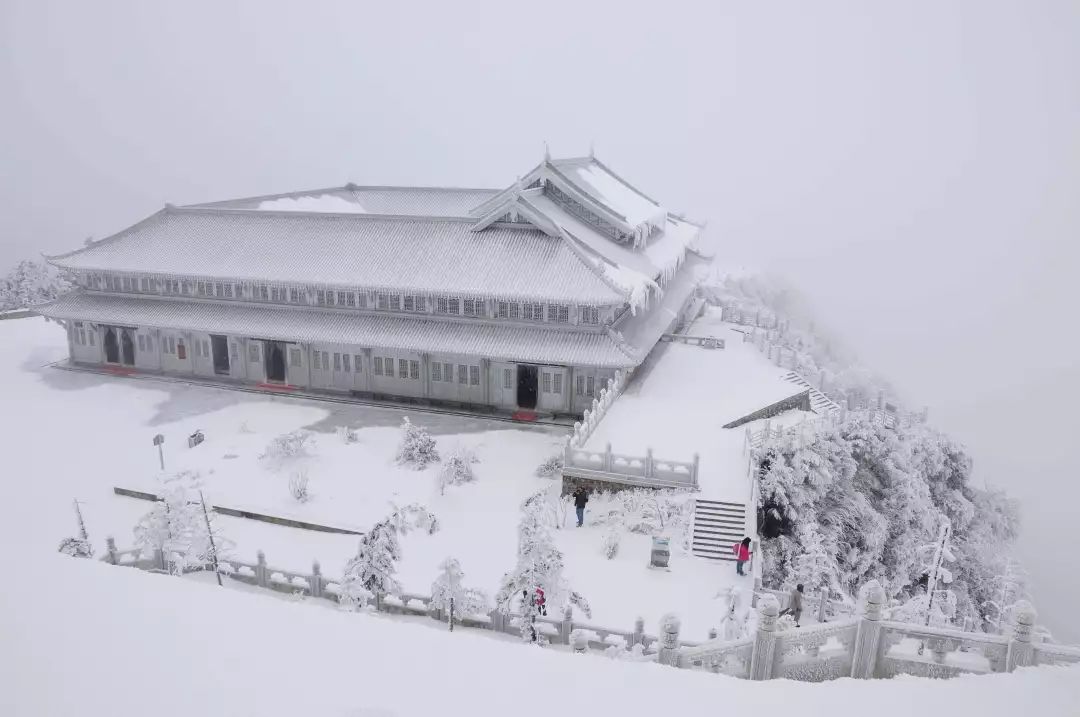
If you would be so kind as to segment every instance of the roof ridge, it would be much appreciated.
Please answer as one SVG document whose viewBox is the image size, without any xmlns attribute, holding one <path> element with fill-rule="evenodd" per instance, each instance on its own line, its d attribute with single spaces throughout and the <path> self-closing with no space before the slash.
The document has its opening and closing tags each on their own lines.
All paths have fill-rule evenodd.
<svg viewBox="0 0 1080 717">
<path fill-rule="evenodd" d="M 199 214 L 238 215 L 267 218 L 274 217 L 305 217 L 359 219 L 405 220 L 427 222 L 470 223 L 475 223 L 475 218 L 452 215 L 432 215 L 388 214 L 368 212 L 333 212 L 306 210 L 268 210 L 246 207 L 230 207 L 194 205 L 179 207 L 168 207 L 169 212 L 179 214 Z"/>
<path fill-rule="evenodd" d="M 619 182 L 629 189 L 661 208 L 665 208 L 663 204 L 646 194 L 635 186 L 630 183 L 598 159 L 591 158 L 592 162 L 607 172 Z"/>
<path fill-rule="evenodd" d="M 155 212 L 132 225 L 99 240 L 91 240 L 82 247 L 63 253 L 55 255 L 42 255 L 48 263 L 53 264 L 55 260 L 64 259 L 117 240 L 124 235 L 131 231 L 148 223 L 152 220 L 156 219 L 166 214 L 176 208 L 167 203 L 163 208 Z"/>
<path fill-rule="evenodd" d="M 405 191 L 414 190 L 444 192 L 448 193 L 457 192 L 490 192 L 496 194 L 503 190 L 492 188 L 466 187 L 457 187 L 430 185 L 359 185 L 349 182 L 344 185 L 249 196 L 237 197 L 228 199 L 182 205 L 186 207 L 199 207 L 214 206 L 239 202 L 267 201 L 334 192 L 353 192 L 363 190 L 396 191 Z"/>
</svg>

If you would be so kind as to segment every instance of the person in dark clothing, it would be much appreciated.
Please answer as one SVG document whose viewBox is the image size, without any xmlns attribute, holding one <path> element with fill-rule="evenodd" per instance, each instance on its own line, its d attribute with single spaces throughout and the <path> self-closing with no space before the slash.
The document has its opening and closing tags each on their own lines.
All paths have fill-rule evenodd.
<svg viewBox="0 0 1080 717">
<path fill-rule="evenodd" d="M 577 527 L 582 527 L 584 518 L 584 513 L 585 507 L 588 501 L 588 495 L 586 491 L 583 487 L 579 487 L 573 494 L 577 520 Z"/>
</svg>

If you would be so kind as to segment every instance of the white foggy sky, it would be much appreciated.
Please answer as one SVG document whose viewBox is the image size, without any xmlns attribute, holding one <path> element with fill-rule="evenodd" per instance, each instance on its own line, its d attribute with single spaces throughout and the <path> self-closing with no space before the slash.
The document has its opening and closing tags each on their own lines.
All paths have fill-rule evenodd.
<svg viewBox="0 0 1080 717">
<path fill-rule="evenodd" d="M 869 2 L 434 3 L 426 4 L 19 2 L 0 0 L 0 266 L 39 252 L 67 250 L 125 227 L 162 206 L 345 183 L 504 186 L 539 160 L 545 139 L 556 155 L 583 155 L 594 141 L 598 156 L 673 208 L 706 220 L 723 259 L 777 271 L 802 288 L 823 320 L 975 452 L 978 474 L 1023 499 L 1027 521 L 1022 554 L 1034 570 L 1044 617 L 1071 639 L 1063 619 L 1080 587 L 1074 521 L 1080 496 L 1074 448 L 1080 397 L 1073 282 L 1080 266 L 1080 3 L 1043 1 Z"/>
</svg>

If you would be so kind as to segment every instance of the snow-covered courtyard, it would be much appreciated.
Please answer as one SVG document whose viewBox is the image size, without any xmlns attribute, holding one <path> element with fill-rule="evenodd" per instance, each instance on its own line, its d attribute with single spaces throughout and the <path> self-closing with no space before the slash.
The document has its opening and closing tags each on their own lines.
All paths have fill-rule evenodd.
<svg viewBox="0 0 1080 717">
<path fill-rule="evenodd" d="M 438 515 L 442 528 L 436 535 L 406 535 L 398 577 L 407 591 L 427 594 L 441 562 L 450 555 L 460 560 L 469 584 L 494 594 L 502 575 L 514 566 L 521 501 L 542 489 L 557 496 L 560 480 L 535 476 L 536 466 L 559 452 L 566 430 L 442 414 L 260 395 L 158 380 L 137 380 L 64 370 L 47 365 L 66 357 L 65 337 L 61 328 L 36 318 L 0 322 L 8 400 L 13 408 L 2 419 L 9 479 L 3 530 L 29 554 L 52 554 L 59 540 L 76 530 L 71 501 L 78 498 L 100 556 L 106 535 L 114 535 L 121 549 L 133 544 L 132 528 L 150 503 L 112 494 L 115 486 L 152 492 L 157 488 L 158 454 L 152 443 L 155 434 L 163 434 L 166 471 L 198 471 L 210 501 L 219 505 L 362 531 L 398 505 L 421 503 Z M 609 561 L 601 550 L 608 527 L 594 524 L 605 504 L 599 498 L 591 502 L 584 529 L 574 528 L 573 508 L 560 511 L 554 540 L 565 556 L 567 581 L 591 602 L 594 624 L 629 630 L 639 615 L 653 632 L 662 614 L 674 612 L 682 616 L 686 640 L 704 639 L 709 628 L 717 626 L 725 606 L 716 596 L 736 580 L 732 565 L 689 556 L 676 535 L 671 571 L 648 569 L 650 536 L 622 530 L 619 554 Z M 305 572 L 317 558 L 326 576 L 337 576 L 358 545 L 356 536 L 302 530 L 222 515 L 220 521 L 237 557 L 251 561 L 261 549 L 272 566 Z M 438 490 L 438 464 L 419 471 L 397 465 L 394 459 L 404 415 L 429 429 L 445 455 L 463 446 L 476 454 L 476 482 Z M 310 433 L 308 457 L 279 462 L 261 458 L 273 438 L 299 429 Z M 308 476 L 311 499 L 301 504 L 289 493 L 290 478 L 299 472 Z M 207 440 L 189 450 L 185 438 L 200 429 Z M 345 442 L 338 431 L 343 425 L 355 431 L 356 442 Z"/>
</svg>

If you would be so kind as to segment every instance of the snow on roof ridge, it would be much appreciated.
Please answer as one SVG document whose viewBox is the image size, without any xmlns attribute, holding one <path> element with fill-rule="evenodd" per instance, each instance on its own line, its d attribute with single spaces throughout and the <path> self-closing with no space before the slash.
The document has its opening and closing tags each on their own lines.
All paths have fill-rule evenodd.
<svg viewBox="0 0 1080 717">
<path fill-rule="evenodd" d="M 381 191 L 427 191 L 453 193 L 484 192 L 491 192 L 496 195 L 504 190 L 492 188 L 440 186 L 433 185 L 429 186 L 421 185 L 414 186 L 406 185 L 359 185 L 349 181 L 345 185 L 260 195 L 256 195 L 182 205 L 186 207 L 210 207 L 241 202 L 257 202 L 324 194 L 335 192 L 353 192 L 366 190 Z"/>
<path fill-rule="evenodd" d="M 261 209 L 254 207 L 229 207 L 198 205 L 188 205 L 180 207 L 167 207 L 165 211 L 178 214 L 240 215 L 258 217 L 307 217 L 349 219 L 395 220 L 456 223 L 475 223 L 475 218 L 450 215 L 387 214 L 370 212 L 330 212 L 313 210 Z"/>
<path fill-rule="evenodd" d="M 166 203 L 163 208 L 135 223 L 99 240 L 88 240 L 82 247 L 56 255 L 43 255 L 50 264 L 55 264 L 55 260 L 65 259 L 105 244 L 114 242 L 129 232 L 146 224 L 176 209 L 173 205 Z"/>
</svg>

